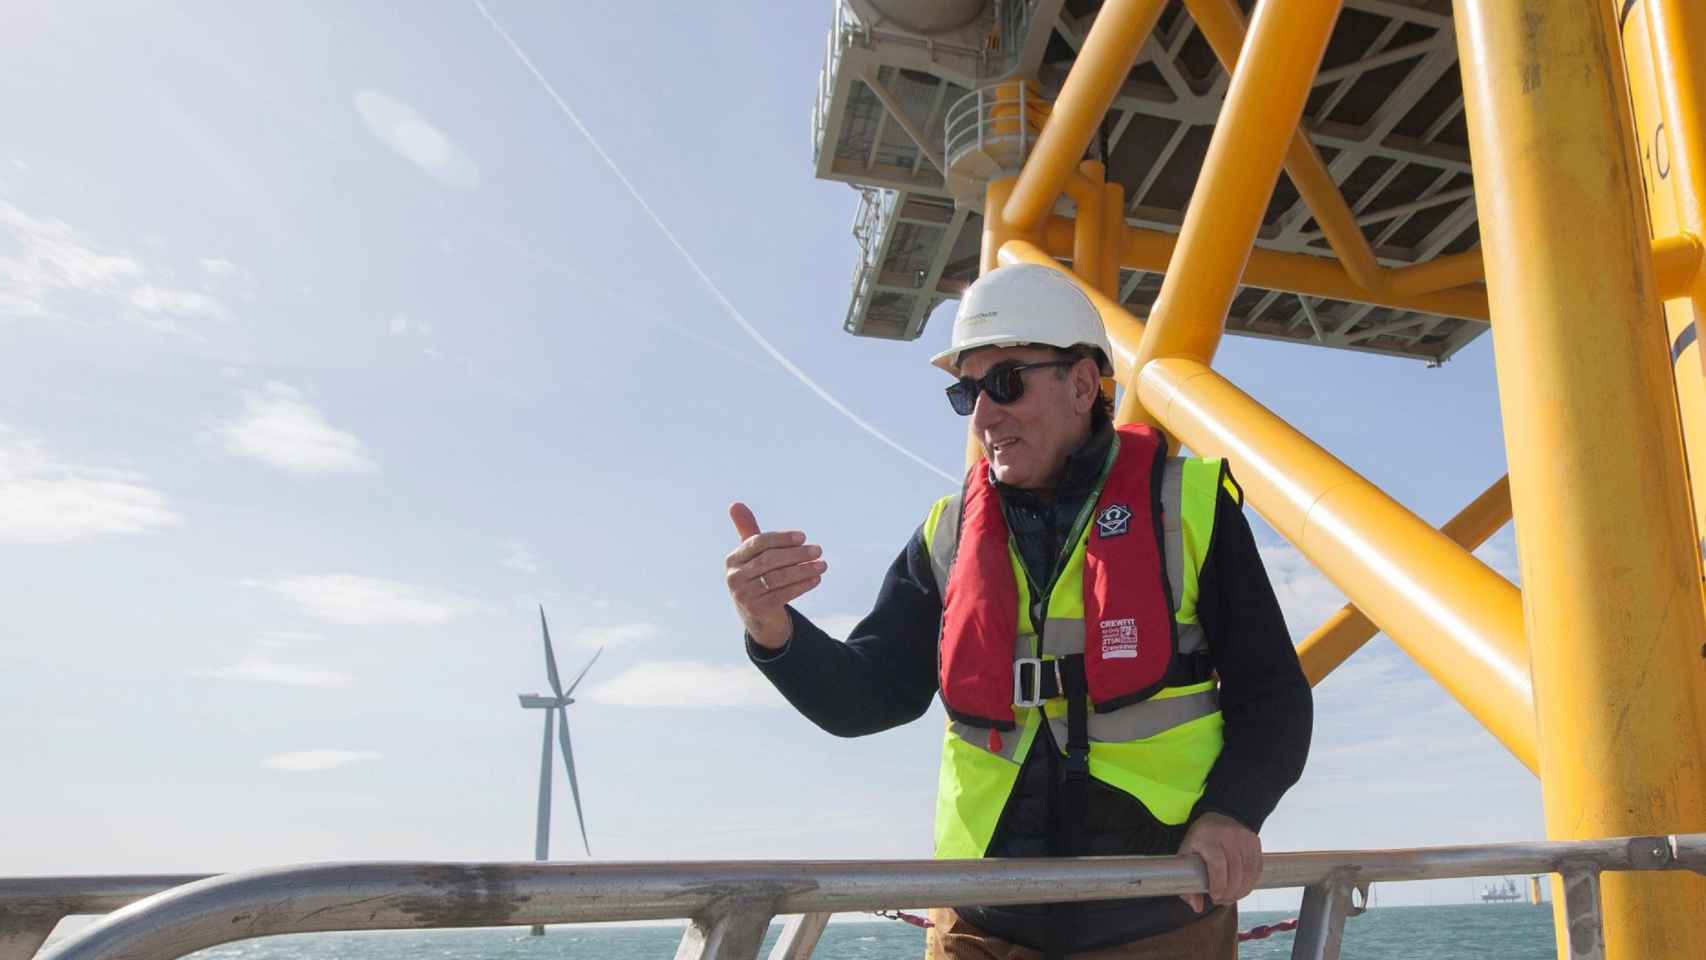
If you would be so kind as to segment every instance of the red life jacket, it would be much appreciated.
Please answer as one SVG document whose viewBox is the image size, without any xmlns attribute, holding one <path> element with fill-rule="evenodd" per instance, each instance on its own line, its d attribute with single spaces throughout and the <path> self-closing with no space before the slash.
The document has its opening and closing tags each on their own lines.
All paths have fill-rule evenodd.
<svg viewBox="0 0 1706 960">
<path fill-rule="evenodd" d="M 1084 664 L 1090 701 L 1097 711 L 1111 710 L 1149 697 L 1164 685 L 1174 656 L 1174 625 L 1160 542 L 1156 484 L 1167 449 L 1159 434 L 1148 426 L 1128 426 L 1117 429 L 1115 458 L 1097 497 L 1086 548 L 1083 582 Z M 940 690 L 948 712 L 958 721 L 1000 730 L 1014 729 L 1014 657 L 1020 615 L 1017 585 L 1009 555 L 1009 532 L 986 459 L 971 467 L 962 498 L 959 543 L 945 590 L 939 661 Z"/>
</svg>

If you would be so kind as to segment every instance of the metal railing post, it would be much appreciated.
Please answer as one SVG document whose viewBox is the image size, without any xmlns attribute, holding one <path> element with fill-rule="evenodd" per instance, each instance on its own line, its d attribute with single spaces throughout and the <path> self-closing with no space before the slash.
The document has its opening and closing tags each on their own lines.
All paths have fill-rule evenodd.
<svg viewBox="0 0 1706 960">
<path fill-rule="evenodd" d="M 789 916 L 778 940 L 766 960 L 808 960 L 820 939 L 831 913 L 809 913 Z"/>
<path fill-rule="evenodd" d="M 206 874 L 184 875 L 165 875 L 54 877 L 19 879 L 0 878 L 0 960 L 27 960 L 35 954 L 60 920 L 74 914 L 105 914 L 153 894 L 205 878 Z"/>
<path fill-rule="evenodd" d="M 0 912 L 0 960 L 30 960 L 65 914 L 56 911 L 41 910 L 28 910 L 12 912 Z"/>
<path fill-rule="evenodd" d="M 755 897 L 740 897 L 718 902 L 693 917 L 675 955 L 675 960 L 755 960 L 774 913 L 774 895 Z"/>
<path fill-rule="evenodd" d="M 1333 875 L 1323 882 L 1307 887 L 1298 916 L 1298 924 L 1291 960 L 1339 960 L 1344 923 L 1350 909 L 1353 884 L 1343 875 Z"/>
<path fill-rule="evenodd" d="M 1560 863 L 1560 873 L 1563 879 L 1565 920 L 1569 939 L 1568 948 L 1570 960 L 1603 960 L 1605 953 L 1604 933 L 1601 909 L 1600 868 L 1592 863 Z"/>
</svg>

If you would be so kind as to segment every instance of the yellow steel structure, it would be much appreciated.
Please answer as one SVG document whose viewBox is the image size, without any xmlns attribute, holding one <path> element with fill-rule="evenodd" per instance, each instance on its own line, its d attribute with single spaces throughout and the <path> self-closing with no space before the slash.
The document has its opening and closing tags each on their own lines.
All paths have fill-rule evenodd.
<svg viewBox="0 0 1706 960">
<path fill-rule="evenodd" d="M 1036 230 L 1061 194 L 1137 58 L 1140 49 L 1166 5 L 1166 0 L 1109 0 L 1103 6 L 1029 160 L 1001 210 L 1002 219 L 1023 230 Z"/>
<path fill-rule="evenodd" d="M 1696 713 L 1700 659 L 1687 654 L 1706 637 L 1706 620 L 1674 398 L 1645 225 L 1639 219 L 1639 174 L 1612 12 L 1603 0 L 1457 0 L 1456 19 L 1483 244 L 1522 572 L 1548 834 L 1559 839 L 1706 829 L 1706 758 Z M 1706 878 L 1663 884 L 1641 876 L 1604 878 L 1607 957 L 1706 957 L 1706 931 L 1699 923 Z"/>
<path fill-rule="evenodd" d="M 1378 624 L 1521 761 L 1535 769 L 1537 756 L 1520 593 L 1511 583 L 1310 441 L 1198 360 L 1182 357 L 1157 359 L 1139 368 L 1137 392 L 1143 405 L 1171 433 L 1194 451 L 1230 458 L 1252 505 Z"/>
<path fill-rule="evenodd" d="M 1623 15 L 1620 24 L 1623 54 L 1632 68 L 1639 64 L 1656 84 L 1631 84 L 1631 104 L 1651 227 L 1661 239 L 1655 243 L 1655 269 L 1660 295 L 1668 299 L 1664 310 L 1695 507 L 1696 536 L 1706 545 L 1706 376 L 1702 376 L 1706 358 L 1695 339 L 1700 318 L 1698 283 L 1706 197 L 1698 149 L 1706 132 L 1701 125 L 1702 67 L 1699 58 L 1706 55 L 1706 13 L 1698 2 L 1647 1 Z"/>
<path fill-rule="evenodd" d="M 1317 684 L 1378 632 L 1379 628 L 1353 604 L 1347 604 L 1298 644 L 1298 657 L 1311 685 Z M 1498 480 L 1443 526 L 1439 529 L 1446 537 L 1468 550 L 1473 550 L 1487 540 L 1512 518 L 1508 476 Z"/>
<path fill-rule="evenodd" d="M 1185 7 L 1232 78 L 1179 234 L 1127 225 L 1122 188 L 1084 155 L 1165 5 L 1157 0 L 1110 0 L 1103 4 L 1022 170 L 987 184 L 980 269 L 1022 261 L 1060 268 L 1086 291 L 1106 322 L 1122 393 L 1119 419 L 1152 421 L 1196 452 L 1233 458 L 1251 504 L 1343 590 L 1351 602 L 1299 645 L 1307 674 L 1316 683 L 1382 629 L 1542 779 L 1548 835 L 1561 839 L 1706 830 L 1706 615 L 1699 558 L 1706 545 L 1706 357 L 1694 339 L 1706 295 L 1706 4 L 1696 0 L 1456 0 L 1454 10 L 1483 246 L 1398 268 L 1383 267 L 1299 118 L 1340 7 L 1337 0 L 1259 0 L 1247 28 L 1236 0 L 1186 0 Z M 1210 369 L 1238 284 L 1491 322 L 1510 471 L 1437 531 Z M 1706 957 L 1706 877 L 1628 873 L 1603 879 L 1606 956 L 1622 960 Z M 1282 165 L 1337 259 L 1252 248 Z M 1524 587 L 1521 592 L 1468 553 L 1515 514 Z M 1165 274 L 1147 321 L 1120 306 L 1119 268 Z M 1560 957 L 1576 954 L 1560 926 Z M 1055 215 L 1063 195 L 1075 216 Z"/>
<path fill-rule="evenodd" d="M 1377 291 L 1363 288 L 1336 262 L 1313 256 L 1251 247 L 1242 276 L 1245 283 L 1318 297 L 1359 301 L 1402 309 L 1464 317 L 1486 321 L 1489 315 L 1484 291 L 1466 287 L 1429 289 L 1430 282 L 1449 283 L 1450 278 L 1440 276 L 1440 267 L 1406 282 L 1410 271 L 1434 266 L 1435 261 L 1385 273 L 1395 279 Z M 1122 267 L 1152 272 L 1166 272 L 1179 241 L 1180 235 L 1134 227 L 1124 230 Z M 1069 218 L 1052 217 L 1043 225 L 1041 237 L 1044 248 L 1060 257 L 1071 259 L 1075 226 Z M 1681 271 L 1688 252 L 1685 241 L 1677 240 L 1667 249 Z M 1475 251 L 1473 261 L 1479 279 L 1479 251 Z M 1449 266 L 1461 270 L 1454 259 Z"/>
<path fill-rule="evenodd" d="M 1381 272 L 1367 239 L 1356 224 L 1354 216 L 1314 145 L 1302 130 L 1294 126 L 1285 154 L 1284 167 L 1320 226 L 1325 237 L 1350 278 L 1364 289 L 1378 289 Z M 1246 30 L 1242 12 L 1233 0 L 1188 0 L 1186 6 L 1224 68 L 1231 74 L 1242 52 Z M 1326 4 L 1336 16 L 1338 3 Z M 1315 72 L 1312 66 L 1307 72 L 1311 78 Z M 1301 114 L 1303 103 L 1299 98 L 1298 109 Z M 1318 63 L 1320 50 L 1314 51 Z M 1330 32 L 1332 20 L 1325 25 Z"/>
<path fill-rule="evenodd" d="M 1339 0 L 1289 0 L 1285 4 L 1261 3 L 1257 8 L 1247 47 L 1234 72 L 1222 114 L 1236 120 L 1216 127 L 1195 192 L 1207 202 L 1190 204 L 1173 258 L 1188 269 L 1168 269 L 1135 360 L 1138 367 L 1157 357 L 1189 357 L 1206 363 L 1211 361 L 1223 331 L 1224 321 L 1282 166 L 1284 152 L 1292 140 L 1315 72 L 1339 11 Z M 1154 421 L 1129 385 L 1119 409 L 1120 419 Z M 1099 17 L 1091 35 L 1103 27 Z"/>
</svg>

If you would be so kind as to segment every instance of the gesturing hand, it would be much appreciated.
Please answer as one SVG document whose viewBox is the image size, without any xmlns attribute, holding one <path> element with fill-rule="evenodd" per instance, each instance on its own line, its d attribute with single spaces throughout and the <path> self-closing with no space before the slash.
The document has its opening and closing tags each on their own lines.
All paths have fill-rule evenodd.
<svg viewBox="0 0 1706 960">
<path fill-rule="evenodd" d="M 747 633 L 757 645 L 773 650 L 781 649 L 791 638 L 792 626 L 784 605 L 818 586 L 828 566 L 821 558 L 820 546 L 806 543 L 805 533 L 799 531 L 761 532 L 753 513 L 744 503 L 736 502 L 728 510 L 742 543 L 726 557 L 726 584 Z"/>
<path fill-rule="evenodd" d="M 1210 812 L 1203 814 L 1190 826 L 1181 844 L 1180 855 L 1198 855 L 1204 861 L 1209 881 L 1208 896 L 1215 905 L 1234 903 L 1251 892 L 1261 876 L 1262 852 L 1259 836 L 1233 818 Z M 1199 914 L 1205 911 L 1202 894 L 1186 894 L 1181 897 Z"/>
</svg>

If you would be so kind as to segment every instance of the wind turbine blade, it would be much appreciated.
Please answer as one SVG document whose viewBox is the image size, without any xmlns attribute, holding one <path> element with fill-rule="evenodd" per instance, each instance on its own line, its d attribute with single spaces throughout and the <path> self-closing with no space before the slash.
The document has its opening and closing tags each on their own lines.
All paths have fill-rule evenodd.
<svg viewBox="0 0 1706 960">
<path fill-rule="evenodd" d="M 568 696 L 578 685 L 602 652 L 604 648 L 600 647 L 595 653 L 593 657 L 576 677 L 567 690 L 561 695 Z"/>
<path fill-rule="evenodd" d="M 555 695 L 560 698 L 565 695 L 560 683 L 558 668 L 555 660 L 545 614 L 541 603 L 539 608 L 546 664 L 549 684 Z"/>
<path fill-rule="evenodd" d="M 541 772 L 537 811 L 536 834 L 536 860 L 543 861 L 548 860 L 549 842 L 549 822 L 551 805 L 552 753 L 552 710 L 545 711 L 542 751 Z"/>
<path fill-rule="evenodd" d="M 590 847 L 587 838 L 573 759 L 565 708 L 558 708 L 559 732 L 564 759 L 584 846 L 590 858 Z"/>
</svg>

